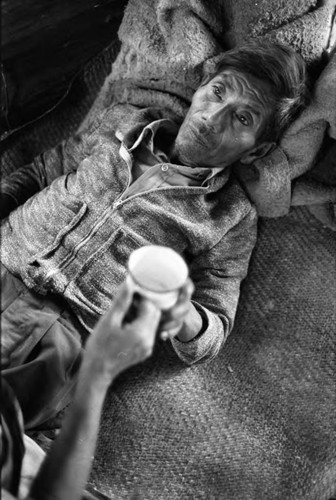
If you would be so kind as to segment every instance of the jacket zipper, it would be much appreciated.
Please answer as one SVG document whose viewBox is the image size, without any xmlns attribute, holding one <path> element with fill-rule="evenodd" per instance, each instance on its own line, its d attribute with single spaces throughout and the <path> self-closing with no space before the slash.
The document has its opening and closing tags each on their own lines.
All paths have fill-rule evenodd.
<svg viewBox="0 0 336 500">
<path fill-rule="evenodd" d="M 71 251 L 58 266 L 57 269 L 51 270 L 45 275 L 47 279 L 68 267 L 74 260 L 81 249 L 99 230 L 114 211 L 123 204 L 139 196 L 145 195 L 154 191 L 167 191 L 184 189 L 184 186 L 177 186 L 157 188 L 152 189 L 135 194 L 125 199 L 121 199 L 130 186 L 131 175 L 131 169 L 127 160 L 122 155 L 122 158 L 127 165 L 129 174 L 127 186 L 110 208 L 107 209 L 102 219 L 93 227 L 90 230 L 87 234 Z M 187 190 L 205 190 L 209 187 L 189 186 Z M 132 160 L 133 156 L 132 153 L 125 147 L 126 150 Z"/>
</svg>

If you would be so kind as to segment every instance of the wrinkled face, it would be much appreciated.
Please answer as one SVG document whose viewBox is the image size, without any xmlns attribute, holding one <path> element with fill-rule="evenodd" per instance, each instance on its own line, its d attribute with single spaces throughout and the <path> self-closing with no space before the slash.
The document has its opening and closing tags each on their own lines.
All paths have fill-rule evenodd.
<svg viewBox="0 0 336 500">
<path fill-rule="evenodd" d="M 190 108 L 175 140 L 174 153 L 183 164 L 193 167 L 201 166 L 222 167 L 244 158 L 256 147 L 258 134 L 263 128 L 272 111 L 270 87 L 268 83 L 233 69 L 227 69 L 200 87 L 194 94 Z"/>
</svg>

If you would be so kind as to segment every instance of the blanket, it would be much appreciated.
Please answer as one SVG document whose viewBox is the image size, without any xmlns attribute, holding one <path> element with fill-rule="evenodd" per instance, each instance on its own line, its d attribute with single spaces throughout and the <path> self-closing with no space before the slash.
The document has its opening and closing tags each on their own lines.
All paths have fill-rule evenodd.
<svg viewBox="0 0 336 500">
<path fill-rule="evenodd" d="M 302 54 L 309 66 L 319 61 L 328 44 L 335 7 L 335 0 L 327 0 L 320 2 L 313 0 L 298 0 L 291 2 L 272 0 L 255 1 L 247 0 L 234 1 L 180 0 L 129 0 L 118 35 L 121 42 L 121 48 L 102 89 L 88 118 L 113 102 L 127 102 L 144 107 L 155 104 L 166 109 L 178 119 L 182 119 L 189 105 L 193 93 L 199 85 L 202 75 L 203 63 L 216 56 L 221 52 L 251 39 L 264 37 L 277 41 L 287 43 Z"/>
<path fill-rule="evenodd" d="M 326 158 L 318 160 L 329 166 L 329 179 L 324 175 L 324 184 L 317 184 L 317 179 L 313 182 L 309 182 L 308 177 L 303 175 L 315 165 L 326 136 L 336 141 L 336 53 L 335 53 L 315 83 L 310 104 L 288 129 L 282 138 L 278 147 L 266 157 L 256 161 L 250 169 L 238 167 L 238 172 L 250 195 L 257 205 L 261 216 L 276 217 L 288 213 L 291 205 L 314 205 L 323 202 L 336 203 L 336 184 L 332 180 L 334 167 L 334 163 Z M 336 219 L 330 221 L 332 227 L 336 228 Z M 293 185 L 293 179 L 302 178 Z M 326 157 L 328 149 L 323 153 Z"/>
</svg>

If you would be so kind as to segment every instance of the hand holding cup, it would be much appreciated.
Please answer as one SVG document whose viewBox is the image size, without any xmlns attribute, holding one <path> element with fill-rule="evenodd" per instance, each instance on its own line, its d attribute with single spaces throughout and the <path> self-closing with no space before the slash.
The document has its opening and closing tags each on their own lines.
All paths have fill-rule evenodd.
<svg viewBox="0 0 336 500">
<path fill-rule="evenodd" d="M 126 281 L 119 288 L 110 310 L 103 315 L 97 324 L 93 332 L 88 339 L 82 366 L 82 372 L 90 381 L 97 381 L 102 385 L 109 385 L 116 376 L 126 369 L 148 358 L 152 352 L 161 315 L 161 312 L 152 301 L 143 297 L 139 298 L 137 310 L 131 320 L 126 321 L 126 317 L 131 306 L 134 297 L 132 289 Z"/>
<path fill-rule="evenodd" d="M 152 301 L 162 312 L 161 320 L 159 329 L 161 338 L 165 340 L 178 334 L 183 324 L 184 320 L 190 312 L 193 307 L 190 301 L 194 288 L 192 282 L 188 276 L 188 268 L 183 258 L 171 248 L 157 245 L 148 245 L 138 249 L 131 254 L 128 267 L 129 273 L 127 280 L 135 292 Z"/>
</svg>

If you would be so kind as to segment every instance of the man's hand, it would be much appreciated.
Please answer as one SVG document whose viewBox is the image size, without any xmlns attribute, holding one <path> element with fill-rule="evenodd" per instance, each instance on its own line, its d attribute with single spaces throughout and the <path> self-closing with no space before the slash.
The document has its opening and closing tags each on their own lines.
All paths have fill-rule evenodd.
<svg viewBox="0 0 336 500">
<path fill-rule="evenodd" d="M 76 500 L 82 498 L 83 490 L 88 478 L 99 429 L 99 424 L 106 393 L 114 377 L 127 368 L 147 358 L 151 354 L 161 314 L 154 304 L 148 300 L 144 299 L 139 300 L 136 310 L 129 321 L 124 320 L 133 301 L 133 293 L 125 282 L 119 289 L 111 308 L 100 320 L 88 340 L 77 384 L 73 402 L 62 426 L 61 432 L 51 449 L 34 481 L 29 497 L 38 500 L 52 499 L 57 500 L 69 499 Z"/>
<path fill-rule="evenodd" d="M 110 384 L 119 373 L 133 365 L 143 361 L 151 355 L 161 315 L 159 310 L 150 300 L 140 297 L 135 313 L 129 321 L 126 317 L 133 300 L 133 293 L 125 282 L 119 289 L 111 308 L 99 321 L 87 342 L 82 371 L 88 376 L 104 383 Z"/>
<path fill-rule="evenodd" d="M 165 339 L 177 336 L 178 339 L 183 342 L 187 342 L 193 339 L 200 331 L 202 327 L 202 318 L 191 302 L 191 297 L 194 290 L 194 286 L 190 278 L 182 288 L 181 288 L 177 302 L 172 308 L 162 314 L 162 316 L 159 328 L 161 333 L 161 338 Z"/>
</svg>

